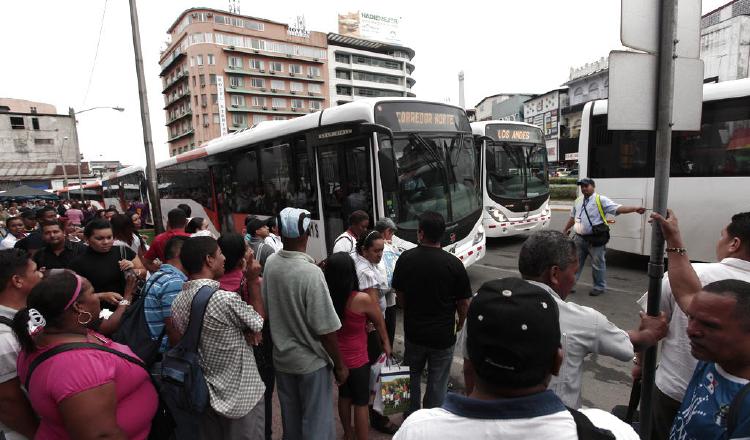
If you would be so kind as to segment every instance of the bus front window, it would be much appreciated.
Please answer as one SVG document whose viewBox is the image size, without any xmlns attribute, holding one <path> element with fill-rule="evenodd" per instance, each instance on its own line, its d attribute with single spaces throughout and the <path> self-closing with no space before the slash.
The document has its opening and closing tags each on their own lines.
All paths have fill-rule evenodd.
<svg viewBox="0 0 750 440">
<path fill-rule="evenodd" d="M 527 196 L 530 198 L 540 196 L 549 193 L 547 157 L 546 146 L 542 145 L 536 145 L 528 148 L 527 153 L 528 172 L 527 181 Z"/>
<path fill-rule="evenodd" d="M 486 151 L 487 183 L 487 192 L 492 196 L 504 199 L 520 199 L 525 197 L 524 175 L 523 170 L 525 161 L 522 149 L 505 144 L 498 144 L 494 143 L 488 145 Z"/>
</svg>

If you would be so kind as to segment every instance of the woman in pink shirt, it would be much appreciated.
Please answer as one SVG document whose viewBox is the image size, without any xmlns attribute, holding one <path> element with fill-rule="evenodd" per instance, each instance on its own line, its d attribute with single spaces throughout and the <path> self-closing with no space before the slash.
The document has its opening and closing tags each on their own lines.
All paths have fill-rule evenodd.
<svg viewBox="0 0 750 440">
<path fill-rule="evenodd" d="M 100 308 L 99 301 L 89 281 L 69 271 L 48 276 L 31 291 L 27 301 L 27 307 L 17 313 L 13 322 L 13 330 L 20 343 L 22 350 L 18 359 L 18 378 L 26 384 L 33 408 L 40 417 L 40 424 L 35 439 L 147 439 L 158 402 L 158 398 L 148 373 L 133 352 L 126 346 L 114 342 L 87 327 L 99 316 Z M 57 353 L 40 362 L 30 371 L 33 362 L 52 349 L 70 343 L 88 343 L 89 345 Z"/>
<path fill-rule="evenodd" d="M 342 325 L 336 334 L 342 358 L 349 371 L 348 380 L 339 387 L 338 412 L 344 431 L 344 438 L 350 440 L 368 439 L 369 423 L 368 406 L 370 393 L 369 386 L 370 367 L 368 358 L 366 325 L 368 321 L 373 323 L 381 339 L 383 350 L 387 357 L 391 357 L 391 348 L 383 316 L 378 303 L 366 293 L 359 291 L 358 279 L 353 260 L 347 252 L 336 252 L 328 258 L 324 273 L 333 304 Z M 354 430 L 351 425 L 351 416 L 352 406 L 354 406 Z"/>
<path fill-rule="evenodd" d="M 71 208 L 65 211 L 65 215 L 70 221 L 72 225 L 77 226 L 81 226 L 83 222 L 84 215 L 82 211 L 78 202 L 74 202 Z"/>
</svg>

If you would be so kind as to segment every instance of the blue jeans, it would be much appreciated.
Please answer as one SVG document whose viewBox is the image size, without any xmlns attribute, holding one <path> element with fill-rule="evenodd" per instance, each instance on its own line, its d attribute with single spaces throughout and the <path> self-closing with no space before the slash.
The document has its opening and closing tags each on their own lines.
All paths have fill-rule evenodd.
<svg viewBox="0 0 750 440">
<path fill-rule="evenodd" d="M 282 416 L 283 440 L 302 440 L 308 438 L 314 433 L 314 438 L 322 440 L 335 440 L 335 430 L 333 412 L 333 384 L 331 368 L 327 366 L 313 372 L 303 375 L 283 373 L 276 370 L 276 381 Z"/>
<path fill-rule="evenodd" d="M 582 236 L 575 234 L 574 241 L 576 247 L 579 264 L 579 268 L 576 277 L 576 282 L 579 279 L 584 267 L 587 258 L 590 254 L 592 258 L 592 270 L 594 286 L 594 290 L 606 291 L 606 245 L 598 246 L 591 246 Z"/>
<path fill-rule="evenodd" d="M 453 355 L 454 345 L 444 349 L 434 349 L 412 343 L 406 339 L 405 346 L 404 362 L 410 367 L 410 414 L 420 409 L 420 402 L 424 408 L 441 407 L 447 393 L 447 387 Z M 426 363 L 428 370 L 426 391 L 423 402 L 421 402 L 421 377 Z"/>
</svg>

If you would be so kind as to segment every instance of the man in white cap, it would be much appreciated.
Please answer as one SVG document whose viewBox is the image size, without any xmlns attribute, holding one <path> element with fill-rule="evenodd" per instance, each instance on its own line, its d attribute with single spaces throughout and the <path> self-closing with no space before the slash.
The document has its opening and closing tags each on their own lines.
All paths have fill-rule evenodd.
<svg viewBox="0 0 750 440">
<path fill-rule="evenodd" d="M 312 435 L 321 440 L 333 440 L 335 436 L 331 369 L 338 383 L 346 382 L 348 371 L 340 355 L 336 333 L 341 326 L 332 302 L 322 270 L 315 263 L 314 259 L 305 253 L 311 221 L 309 212 L 303 209 L 285 208 L 280 213 L 277 220 L 284 249 L 268 257 L 265 264 L 262 291 L 274 348 L 273 357 L 282 415 L 284 438 L 290 440 L 308 438 Z"/>
</svg>

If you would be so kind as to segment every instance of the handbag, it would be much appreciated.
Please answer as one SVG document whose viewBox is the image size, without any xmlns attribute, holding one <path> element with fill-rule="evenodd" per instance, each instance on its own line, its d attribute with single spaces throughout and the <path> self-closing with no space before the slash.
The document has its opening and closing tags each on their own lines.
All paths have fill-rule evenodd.
<svg viewBox="0 0 750 440">
<path fill-rule="evenodd" d="M 140 298 L 142 294 L 145 294 L 145 290 L 146 280 L 139 277 L 137 275 L 133 269 L 129 269 L 124 272 L 126 277 L 131 276 L 136 277 L 136 287 L 133 295 L 134 299 Z M 125 247 L 120 245 L 118 246 L 120 254 L 121 260 L 127 260 L 127 253 Z"/>
<path fill-rule="evenodd" d="M 385 365 L 380 368 L 378 379 L 377 389 L 373 405 L 373 409 L 384 416 L 388 416 L 408 411 L 410 404 L 410 367 L 397 364 L 392 364 L 390 360 L 387 360 Z"/>
<path fill-rule="evenodd" d="M 581 206 L 591 226 L 592 233 L 588 235 L 582 235 L 582 238 L 588 242 L 592 246 L 597 247 L 606 245 L 610 239 L 610 229 L 608 225 L 601 206 L 599 195 L 598 194 L 594 197 L 603 222 L 594 226 L 587 211 L 585 205 Z"/>
</svg>

